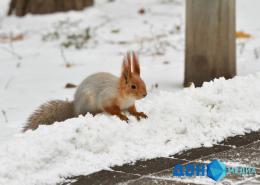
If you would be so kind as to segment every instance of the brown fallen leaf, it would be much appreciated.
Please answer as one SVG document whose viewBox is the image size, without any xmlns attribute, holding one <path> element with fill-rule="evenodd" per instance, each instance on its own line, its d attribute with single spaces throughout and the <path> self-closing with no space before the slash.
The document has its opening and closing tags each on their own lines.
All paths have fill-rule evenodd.
<svg viewBox="0 0 260 185">
<path fill-rule="evenodd" d="M 78 86 L 76 85 L 71 83 L 67 83 L 65 86 L 65 88 L 74 88 Z"/>
<path fill-rule="evenodd" d="M 66 68 L 70 68 L 74 66 L 74 64 L 68 63 L 66 63 L 65 66 Z"/>
<path fill-rule="evenodd" d="M 146 9 L 142 8 L 137 12 L 142 15 L 145 14 L 145 10 Z"/>
<path fill-rule="evenodd" d="M 236 33 L 236 38 L 239 39 L 245 39 L 250 38 L 253 36 L 251 34 L 241 31 L 237 32 Z"/>
<path fill-rule="evenodd" d="M 24 35 L 22 34 L 14 35 L 10 34 L 12 35 L 0 35 L 0 42 L 4 43 L 13 42 L 20 41 L 24 39 Z"/>
</svg>

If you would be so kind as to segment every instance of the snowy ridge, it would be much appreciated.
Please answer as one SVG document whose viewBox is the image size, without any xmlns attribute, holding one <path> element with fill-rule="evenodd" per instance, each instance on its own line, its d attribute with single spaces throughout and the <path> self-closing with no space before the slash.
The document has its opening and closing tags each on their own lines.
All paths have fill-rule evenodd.
<svg viewBox="0 0 260 185">
<path fill-rule="evenodd" d="M 229 136 L 244 133 L 250 130 L 256 130 L 260 128 L 260 101 L 259 97 L 260 91 L 260 74 L 243 77 L 237 77 L 232 80 L 219 79 L 209 83 L 205 83 L 202 88 L 188 88 L 178 92 L 154 91 L 144 100 L 138 103 L 137 107 L 148 114 L 149 119 L 138 122 L 132 117 L 130 123 L 127 124 L 114 117 L 103 115 L 99 115 L 93 118 L 91 115 L 72 119 L 49 126 L 42 126 L 35 131 L 29 131 L 24 134 L 19 134 L 11 141 L 2 145 L 0 149 L 0 184 L 16 185 L 51 184 L 61 181 L 63 177 L 82 174 L 88 174 L 103 169 L 107 169 L 111 166 L 133 161 L 144 158 L 151 158 L 159 156 L 166 156 L 177 152 L 186 148 L 198 147 L 202 145 L 209 146 Z"/>
</svg>

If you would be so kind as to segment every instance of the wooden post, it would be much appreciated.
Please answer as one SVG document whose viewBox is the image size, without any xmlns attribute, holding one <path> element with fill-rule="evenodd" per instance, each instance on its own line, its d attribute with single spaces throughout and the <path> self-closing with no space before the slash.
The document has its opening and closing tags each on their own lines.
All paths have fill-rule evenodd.
<svg viewBox="0 0 260 185">
<path fill-rule="evenodd" d="M 185 73 L 184 86 L 188 86 L 192 81 L 196 87 L 202 85 L 204 81 L 209 81 L 215 78 L 224 77 L 228 79 L 234 77 L 236 74 L 236 54 L 235 31 L 235 0 L 186 0 L 186 27 L 185 60 Z"/>
</svg>

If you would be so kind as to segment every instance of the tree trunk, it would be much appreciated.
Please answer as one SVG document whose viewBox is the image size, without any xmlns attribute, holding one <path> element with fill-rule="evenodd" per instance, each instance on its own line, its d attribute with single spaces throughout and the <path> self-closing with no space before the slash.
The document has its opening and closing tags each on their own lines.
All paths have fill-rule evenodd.
<svg viewBox="0 0 260 185">
<path fill-rule="evenodd" d="M 235 0 L 186 0 L 186 22 L 185 69 L 185 75 L 184 86 L 188 86 L 192 82 L 197 86 L 201 86 L 204 81 L 209 81 L 215 78 L 221 77 L 230 78 L 234 77 L 236 74 L 236 59 L 235 26 Z"/>
<path fill-rule="evenodd" d="M 57 12 L 63 12 L 71 10 L 82 10 L 86 7 L 91 6 L 94 4 L 94 0 L 11 0 L 11 2 L 9 8 L 8 15 L 10 15 L 14 13 L 18 16 L 23 16 L 28 13 L 35 14 L 45 14 Z"/>
</svg>

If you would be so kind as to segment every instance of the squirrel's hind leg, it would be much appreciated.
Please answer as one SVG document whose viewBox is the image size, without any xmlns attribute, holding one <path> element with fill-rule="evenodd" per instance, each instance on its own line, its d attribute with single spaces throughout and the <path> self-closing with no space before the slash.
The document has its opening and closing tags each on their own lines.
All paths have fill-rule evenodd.
<svg viewBox="0 0 260 185">
<path fill-rule="evenodd" d="M 116 116 L 122 120 L 127 122 L 129 121 L 128 117 L 123 114 L 122 113 L 119 107 L 115 105 L 111 106 L 109 106 L 104 108 L 104 111 L 109 114 L 111 115 L 115 115 Z"/>
</svg>

